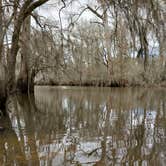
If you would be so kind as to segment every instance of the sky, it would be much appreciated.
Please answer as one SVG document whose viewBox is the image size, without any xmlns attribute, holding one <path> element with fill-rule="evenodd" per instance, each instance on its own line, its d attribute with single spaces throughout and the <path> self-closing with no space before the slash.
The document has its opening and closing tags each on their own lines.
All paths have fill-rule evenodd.
<svg viewBox="0 0 166 166">
<path fill-rule="evenodd" d="M 61 11 L 61 16 L 63 28 L 64 27 L 68 25 L 68 19 L 71 14 L 76 14 L 76 16 L 74 18 L 76 19 L 81 12 L 81 11 L 88 5 L 86 4 L 95 6 L 96 2 L 96 0 L 73 0 L 73 1 L 70 5 L 66 7 Z M 59 10 L 62 8 L 63 4 L 58 2 L 60 0 L 50 0 L 49 2 L 43 5 L 37 9 L 38 14 L 41 16 L 43 16 L 48 19 L 54 22 L 60 22 L 59 17 Z M 93 13 L 87 10 L 83 12 L 83 13 L 79 19 L 80 20 L 84 19 L 87 20 L 95 19 L 96 17 Z M 66 1 L 68 2 L 70 1 Z M 67 4 L 69 3 L 65 3 Z"/>
</svg>

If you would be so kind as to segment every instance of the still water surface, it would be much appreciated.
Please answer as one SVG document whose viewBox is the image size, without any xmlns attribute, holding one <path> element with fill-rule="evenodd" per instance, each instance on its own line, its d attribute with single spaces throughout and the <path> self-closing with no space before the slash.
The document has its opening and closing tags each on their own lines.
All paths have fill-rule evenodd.
<svg viewBox="0 0 166 166">
<path fill-rule="evenodd" d="M 4 119 L 0 118 L 0 124 L 5 126 L 6 130 L 0 133 L 0 165 L 3 166 L 39 166 L 86 166 L 90 166 L 94 165 L 99 166 L 119 166 L 123 165 L 128 166 L 166 166 L 166 89 L 121 88 L 107 88 L 63 87 L 36 87 L 35 92 L 35 97 L 18 96 L 13 96 L 10 100 L 8 106 L 9 116 Z"/>
</svg>

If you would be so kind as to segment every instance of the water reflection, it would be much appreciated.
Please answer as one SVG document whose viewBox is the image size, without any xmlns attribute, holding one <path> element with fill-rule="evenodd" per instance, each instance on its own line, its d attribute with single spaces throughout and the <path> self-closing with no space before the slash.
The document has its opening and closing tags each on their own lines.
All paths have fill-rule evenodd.
<svg viewBox="0 0 166 166">
<path fill-rule="evenodd" d="M 166 90 L 162 89 L 148 89 L 132 88 L 114 89 L 104 88 L 52 87 L 37 87 L 35 91 L 35 97 L 20 96 L 18 95 L 11 98 L 8 105 L 9 116 L 2 123 L 8 128 L 2 133 L 0 133 L 0 165 L 26 165 L 35 166 L 39 165 L 43 166 L 80 165 L 94 165 L 99 166 L 106 165 L 154 165 L 161 166 L 166 164 Z"/>
</svg>

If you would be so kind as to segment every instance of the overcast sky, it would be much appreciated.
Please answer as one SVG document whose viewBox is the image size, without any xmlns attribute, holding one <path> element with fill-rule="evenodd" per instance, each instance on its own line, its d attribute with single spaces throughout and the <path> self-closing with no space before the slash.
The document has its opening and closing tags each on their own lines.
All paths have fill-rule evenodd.
<svg viewBox="0 0 166 166">
<path fill-rule="evenodd" d="M 73 0 L 73 2 L 68 6 L 64 8 L 61 12 L 61 17 L 63 26 L 64 28 L 67 24 L 67 21 L 70 15 L 73 14 L 80 14 L 83 9 L 88 5 L 86 4 L 94 6 L 96 5 L 96 0 Z M 59 0 L 50 0 L 50 1 L 37 9 L 38 14 L 41 16 L 43 16 L 54 22 L 58 21 L 59 23 L 59 11 L 63 5 L 62 3 L 59 3 Z M 79 20 L 85 19 L 88 20 L 95 19 L 96 17 L 93 13 L 87 10 L 81 15 L 81 16 Z M 66 4 L 68 4 L 69 1 L 68 0 Z M 76 19 L 79 16 L 75 16 Z"/>
</svg>

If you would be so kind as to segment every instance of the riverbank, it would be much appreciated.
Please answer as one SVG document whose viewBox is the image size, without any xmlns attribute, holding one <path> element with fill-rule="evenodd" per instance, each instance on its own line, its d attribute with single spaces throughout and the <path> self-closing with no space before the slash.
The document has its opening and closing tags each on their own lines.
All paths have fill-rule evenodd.
<svg viewBox="0 0 166 166">
<path fill-rule="evenodd" d="M 85 82 L 81 83 L 77 82 L 65 82 L 61 83 L 55 82 L 39 82 L 35 83 L 35 85 L 42 86 L 78 86 L 82 87 L 80 86 L 89 87 L 159 87 L 166 88 L 166 81 L 165 81 L 158 83 L 144 83 L 146 82 L 140 83 L 128 83 L 130 82 L 126 80 L 122 80 L 120 81 L 104 82 L 103 81 L 97 82 L 93 81 L 89 82 Z"/>
</svg>

